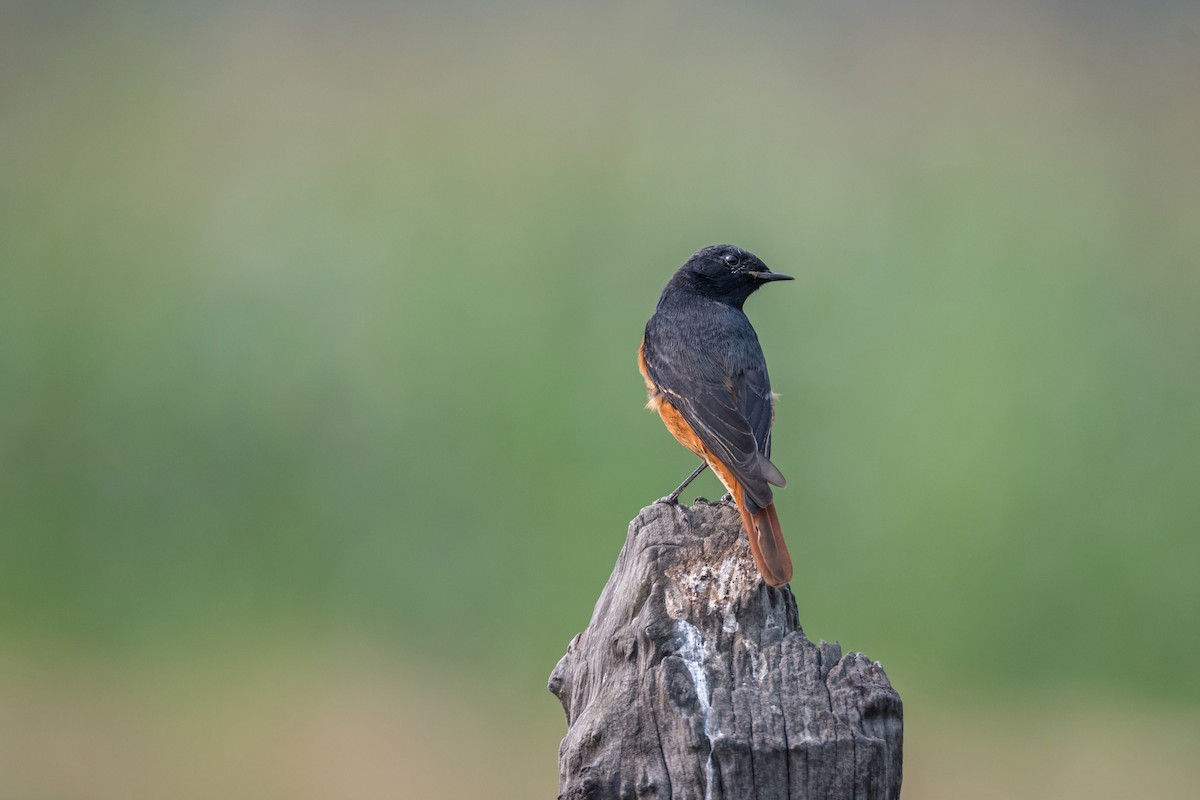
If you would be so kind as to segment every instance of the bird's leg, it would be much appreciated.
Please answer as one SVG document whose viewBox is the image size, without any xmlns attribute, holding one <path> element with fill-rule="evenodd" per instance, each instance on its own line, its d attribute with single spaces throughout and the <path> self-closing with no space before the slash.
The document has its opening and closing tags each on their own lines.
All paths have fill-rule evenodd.
<svg viewBox="0 0 1200 800">
<path fill-rule="evenodd" d="M 680 495 L 685 488 L 708 467 L 707 462 L 702 462 L 676 489 L 667 496 L 661 499 L 660 502 L 673 503 L 677 503 Z"/>
</svg>

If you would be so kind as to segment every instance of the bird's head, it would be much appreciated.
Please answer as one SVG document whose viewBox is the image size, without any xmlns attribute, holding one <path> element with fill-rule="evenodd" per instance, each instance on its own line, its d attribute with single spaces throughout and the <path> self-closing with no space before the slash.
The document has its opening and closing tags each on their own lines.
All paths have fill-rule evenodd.
<svg viewBox="0 0 1200 800">
<path fill-rule="evenodd" d="M 792 276 L 771 271 L 758 257 L 734 245 L 724 244 L 706 247 L 692 255 L 676 274 L 703 294 L 739 309 L 752 293 L 766 283 L 783 280 L 793 280 Z"/>
</svg>

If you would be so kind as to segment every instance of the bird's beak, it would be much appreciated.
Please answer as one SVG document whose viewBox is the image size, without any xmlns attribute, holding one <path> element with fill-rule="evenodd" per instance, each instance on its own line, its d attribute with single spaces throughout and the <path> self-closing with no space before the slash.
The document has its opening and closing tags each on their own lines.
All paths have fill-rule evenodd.
<svg viewBox="0 0 1200 800">
<path fill-rule="evenodd" d="M 792 276 L 767 270 L 765 271 L 755 271 L 749 272 L 749 275 L 759 281 L 764 282 L 787 280 L 795 280 Z"/>
</svg>

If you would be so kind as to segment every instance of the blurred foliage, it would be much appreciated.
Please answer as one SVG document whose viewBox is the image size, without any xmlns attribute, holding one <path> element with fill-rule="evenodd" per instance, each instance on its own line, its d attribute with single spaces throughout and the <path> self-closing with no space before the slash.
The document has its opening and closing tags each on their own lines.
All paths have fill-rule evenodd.
<svg viewBox="0 0 1200 800">
<path fill-rule="evenodd" d="M 790 482 L 778 505 L 798 571 L 793 585 L 807 631 L 883 660 L 898 688 L 985 690 L 1066 686 L 1200 701 L 1200 490 L 1200 123 L 1198 17 L 1186 4 L 1162 3 L 1135 17 L 1114 6 L 874 4 L 724 9 L 682 3 L 597 5 L 257 6 L 124 3 L 18 5 L 1 12 L 0 60 L 0 630 L 10 647 L 119 652 L 272 646 L 361 635 L 428 662 L 468 661 L 534 693 L 588 615 L 636 510 L 670 490 L 695 464 L 646 410 L 633 355 L 663 283 L 692 250 L 732 240 L 800 280 L 764 291 L 749 302 L 781 399 L 774 455 Z M 707 476 L 696 491 L 715 498 L 722 490 Z"/>
</svg>

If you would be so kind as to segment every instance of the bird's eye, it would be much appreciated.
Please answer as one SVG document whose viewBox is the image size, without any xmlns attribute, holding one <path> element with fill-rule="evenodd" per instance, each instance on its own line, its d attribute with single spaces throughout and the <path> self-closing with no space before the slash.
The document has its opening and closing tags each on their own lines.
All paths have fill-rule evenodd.
<svg viewBox="0 0 1200 800">
<path fill-rule="evenodd" d="M 723 257 L 723 261 L 730 267 L 735 267 L 739 265 L 740 261 L 739 257 L 734 254 L 728 254 Z"/>
</svg>

